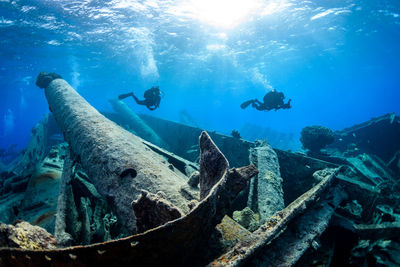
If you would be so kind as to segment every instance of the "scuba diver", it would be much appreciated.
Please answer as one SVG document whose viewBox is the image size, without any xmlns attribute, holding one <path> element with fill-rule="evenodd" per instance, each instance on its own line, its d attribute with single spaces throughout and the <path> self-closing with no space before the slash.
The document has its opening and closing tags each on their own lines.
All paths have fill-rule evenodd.
<svg viewBox="0 0 400 267">
<path fill-rule="evenodd" d="M 265 95 L 263 99 L 264 102 L 260 102 L 259 100 L 255 99 L 249 100 L 241 104 L 241 108 L 244 109 L 248 107 L 251 104 L 253 108 L 256 108 L 257 110 L 264 111 L 269 111 L 273 109 L 276 111 L 279 109 L 287 109 L 291 108 L 290 101 L 291 103 L 291 99 L 286 103 L 283 101 L 285 97 L 283 93 L 279 92 L 274 89 L 273 89 Z"/>
<path fill-rule="evenodd" d="M 145 91 L 144 96 L 145 100 L 139 100 L 132 92 L 125 94 L 119 95 L 119 100 L 121 100 L 131 96 L 133 97 L 137 104 L 141 105 L 145 105 L 149 110 L 154 110 L 158 108 L 161 100 L 162 91 L 160 90 L 158 86 L 153 86 L 153 87 Z"/>
</svg>

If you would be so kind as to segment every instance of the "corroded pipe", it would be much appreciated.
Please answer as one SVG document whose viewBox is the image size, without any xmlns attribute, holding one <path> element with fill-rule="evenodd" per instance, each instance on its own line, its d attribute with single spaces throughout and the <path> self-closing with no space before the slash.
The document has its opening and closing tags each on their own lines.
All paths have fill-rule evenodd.
<svg viewBox="0 0 400 267">
<path fill-rule="evenodd" d="M 185 178 L 172 171 L 163 157 L 151 150 L 142 143 L 142 139 L 123 129 L 103 116 L 83 98 L 64 80 L 56 76 L 54 80 L 47 79 L 49 74 L 41 73 L 38 77 L 38 81 L 47 81 L 43 83 L 38 83 L 40 87 L 44 87 L 49 106 L 75 157 L 80 160 L 83 167 L 93 182 L 100 194 L 106 198 L 124 226 L 134 234 L 136 230 L 136 224 L 135 215 L 130 203 L 139 197 L 142 189 L 146 190 L 155 194 L 159 191 L 163 191 L 170 202 L 180 209 L 184 214 L 190 210 L 187 205 L 189 201 L 180 194 L 179 190 L 186 182 Z"/>
<path fill-rule="evenodd" d="M 263 223 L 276 212 L 284 208 L 284 201 L 282 185 L 283 181 L 280 172 L 278 158 L 276 153 L 266 141 L 255 141 L 255 147 L 250 149 L 250 162 L 254 164 L 258 168 L 259 172 L 258 176 L 250 182 L 250 191 L 248 199 L 248 206 L 250 207 L 260 215 L 260 219 Z"/>
</svg>

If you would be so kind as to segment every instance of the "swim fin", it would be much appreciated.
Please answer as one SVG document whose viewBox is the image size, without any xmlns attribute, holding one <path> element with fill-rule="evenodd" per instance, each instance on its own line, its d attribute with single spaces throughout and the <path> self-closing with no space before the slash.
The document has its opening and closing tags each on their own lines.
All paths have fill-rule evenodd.
<svg viewBox="0 0 400 267">
<path fill-rule="evenodd" d="M 245 102 L 240 105 L 241 108 L 243 109 L 247 108 L 250 104 L 254 103 L 254 100 L 249 100 Z"/>
<path fill-rule="evenodd" d="M 123 94 L 119 95 L 118 98 L 120 100 L 124 99 L 128 97 L 133 96 L 133 95 L 132 91 L 131 93 Z"/>
</svg>

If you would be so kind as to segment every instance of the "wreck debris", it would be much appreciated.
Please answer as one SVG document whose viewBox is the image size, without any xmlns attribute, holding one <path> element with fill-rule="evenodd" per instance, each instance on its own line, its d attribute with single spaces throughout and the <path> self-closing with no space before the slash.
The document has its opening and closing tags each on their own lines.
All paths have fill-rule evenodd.
<svg viewBox="0 0 400 267">
<path fill-rule="evenodd" d="M 361 223 L 357 223 L 357 218 L 335 214 L 331 223 L 331 226 L 340 227 L 354 233 L 358 240 L 358 244 L 354 246 L 349 259 L 347 259 L 350 263 L 356 266 L 396 266 L 400 263 L 400 259 L 398 257 L 398 250 L 399 246 L 398 239 L 400 235 L 400 221 L 389 221 L 369 224 Z M 385 218 L 391 220 L 393 219 L 387 218 Z"/>
<path fill-rule="evenodd" d="M 396 177 L 396 156 L 399 146 L 398 138 L 400 131 L 399 117 L 392 114 L 388 114 L 359 125 L 337 132 L 337 141 L 326 150 L 336 156 L 339 155 L 346 161 L 341 164 L 345 165 L 337 175 L 338 182 L 343 186 L 349 197 L 349 201 L 344 201 L 345 204 L 337 209 L 330 225 L 334 231 L 344 231 L 350 236 L 339 242 L 347 242 L 349 246 L 346 250 L 347 255 L 336 255 L 335 252 L 338 245 L 331 245 L 331 249 L 326 247 L 315 252 L 313 257 L 330 250 L 334 260 L 338 258 L 344 263 L 356 266 L 397 266 L 399 262 L 398 257 L 398 239 L 400 227 L 400 214 L 396 213 L 397 207 L 400 202 L 398 174 Z M 329 155 L 326 160 L 330 160 Z"/>
<path fill-rule="evenodd" d="M 189 185 L 194 188 L 197 188 L 199 184 L 200 176 L 200 172 L 196 171 L 195 171 L 189 176 L 188 183 Z"/>
<path fill-rule="evenodd" d="M 390 239 L 394 237 L 399 237 L 400 235 L 400 221 L 395 221 L 397 222 L 385 222 L 378 224 L 354 224 L 353 226 L 354 230 L 361 238 L 366 239 L 372 240 L 383 239 Z"/>
<path fill-rule="evenodd" d="M 228 195 L 212 193 L 220 186 L 220 180 L 213 183 L 214 179 L 206 179 L 211 182 L 203 189 L 211 188 L 209 193 L 199 203 L 198 174 L 199 166 L 193 162 L 187 161 L 144 140 L 139 140 L 148 149 L 161 156 L 158 164 L 162 164 L 181 178 L 184 182 L 177 190 L 186 201 L 187 211 L 176 218 L 172 217 L 159 222 L 152 212 L 140 215 L 153 225 L 143 229 L 144 233 L 124 238 L 128 233 L 107 205 L 110 198 L 99 193 L 90 177 L 80 167 L 81 157 L 72 150 L 72 158 L 65 161 L 64 171 L 70 170 L 64 201 L 59 211 L 61 220 L 59 234 L 65 234 L 65 242 L 60 238 L 62 246 L 80 244 L 84 246 L 38 252 L 9 248 L 0 249 L 0 265 L 56 265 L 61 263 L 69 265 L 89 264 L 116 264 L 163 265 L 167 262 L 179 266 L 203 266 L 223 254 L 228 255 L 233 252 L 246 258 L 235 261 L 214 261 L 215 264 L 251 265 L 294 265 L 301 255 L 307 250 L 297 265 L 311 258 L 315 264 L 316 254 L 329 254 L 330 260 L 340 258 L 335 252 L 348 240 L 347 253 L 360 241 L 351 254 L 352 264 L 397 264 L 399 243 L 395 240 L 400 233 L 398 204 L 400 200 L 398 175 L 394 175 L 398 164 L 395 153 L 387 165 L 375 155 L 366 153 L 357 147 L 363 137 L 355 133 L 358 143 L 350 145 L 355 149 L 352 153 L 345 152 L 347 156 L 330 155 L 318 156 L 320 160 L 297 153 L 275 150 L 278 157 L 286 206 L 301 201 L 303 193 L 311 192 L 313 186 L 318 186 L 332 175 L 336 176 L 327 188 L 312 201 L 301 206 L 290 219 L 281 224 L 285 209 L 268 218 L 266 224 L 257 230 L 259 215 L 248 208 L 243 209 L 247 202 L 246 189 L 241 192 L 244 197 L 235 199 L 243 204 L 233 213 L 233 217 L 255 233 L 249 232 L 226 215 L 218 222 L 231 204 Z M 226 149 L 232 151 L 224 155 L 230 161 L 232 157 L 237 162 L 249 161 L 248 148 L 255 144 L 214 133 L 210 133 L 222 152 Z M 163 139 L 171 128 L 173 133 L 183 132 L 173 137 L 178 144 L 184 139 L 179 149 L 191 148 L 198 158 L 198 145 L 190 144 L 190 138 L 198 129 L 175 125 L 162 128 L 168 123 L 162 119 L 159 127 L 155 118 L 149 123 Z M 21 191 L 22 185 L 13 173 L 0 175 L 1 190 L 8 189 L 8 196 Z M 158 208 L 157 201 L 167 199 L 168 206 L 180 209 L 157 189 L 146 194 L 146 201 L 151 198 L 154 210 Z M 137 168 L 127 168 L 118 174 L 121 180 L 138 177 Z M 58 158 L 56 149 L 43 154 L 47 163 L 52 165 L 52 160 Z M 222 168 L 213 173 L 225 173 L 223 178 L 229 175 L 236 177 L 235 171 Z M 339 171 L 323 168 L 344 165 Z M 216 196 L 216 202 L 207 202 L 209 196 Z M 10 205 L 11 212 L 16 209 L 17 201 Z M 217 154 L 214 146 L 210 146 L 211 155 Z M 345 233 L 340 239 L 331 236 L 339 233 Z M 0 203 L 3 207 L 8 200 L 1 197 Z M 141 218 L 136 213 L 139 232 Z M 390 124 L 398 123 L 394 115 Z M 330 237 L 329 247 L 323 240 Z M 345 195 L 350 196 L 338 206 Z M 114 241 L 102 242 L 115 238 L 122 238 Z M 237 174 L 245 169 L 236 169 Z M 221 203 L 217 196 L 224 198 Z M 210 138 L 204 134 L 206 142 Z M 236 209 L 231 207 L 229 214 Z M 103 243 L 86 246 L 96 242 Z M 245 184 L 242 180 L 240 188 Z M 199 206 L 203 211 L 199 213 Z"/>
<path fill-rule="evenodd" d="M 388 182 L 393 182 L 391 171 L 385 164 L 384 162 L 374 155 L 370 155 L 363 153 L 354 157 L 350 157 L 346 158 L 346 159 L 350 166 L 353 166 L 359 173 L 356 175 L 359 177 L 361 176 L 364 180 L 366 182 L 372 185 L 377 186 L 383 183 Z"/>
<path fill-rule="evenodd" d="M 359 204 L 357 200 L 353 200 L 348 202 L 342 207 L 343 206 L 337 208 L 336 213 L 341 214 L 346 217 L 352 219 L 356 220 L 358 221 L 362 219 L 362 215 L 363 209 L 362 205 Z"/>
<path fill-rule="evenodd" d="M 249 207 L 245 207 L 243 210 L 239 211 L 234 211 L 233 214 L 233 219 L 242 226 L 246 229 L 251 232 L 254 232 L 258 228 L 260 224 L 260 220 L 259 215 L 254 213 Z"/>
<path fill-rule="evenodd" d="M 106 198 L 100 195 L 89 177 L 83 171 L 79 163 L 76 159 L 72 159 L 68 156 L 65 161 L 65 166 L 61 180 L 60 193 L 58 200 L 57 218 L 55 230 L 55 236 L 59 242 L 59 246 L 64 247 L 75 245 L 83 245 L 106 241 L 127 236 L 130 234 L 117 218 L 111 209 Z"/>
<path fill-rule="evenodd" d="M 0 175 L 0 221 L 7 224 L 12 223 L 19 219 L 44 228 L 50 233 L 53 233 L 58 193 L 59 184 L 65 153 L 65 144 L 55 145 L 51 149 L 46 146 L 50 143 L 44 142 L 37 143 L 37 135 L 33 135 L 29 144 L 48 144 L 45 146 L 41 146 L 37 150 L 33 150 L 33 145 L 27 151 L 34 153 L 34 157 L 33 162 L 26 161 L 27 153 L 23 156 L 20 162 L 16 164 L 13 171 L 4 173 Z M 43 121 L 34 128 L 48 127 L 40 124 L 44 122 Z M 42 147 L 44 151 L 38 152 Z"/>
<path fill-rule="evenodd" d="M 14 163 L 9 166 L 7 171 L 0 173 L 0 221 L 8 224 L 13 222 L 19 218 L 32 223 L 37 220 L 41 226 L 44 226 L 49 232 L 53 232 L 50 228 L 40 223 L 44 222 L 46 224 L 43 220 L 54 216 L 55 207 L 51 208 L 54 211 L 50 211 L 47 204 L 53 205 L 50 196 L 47 203 L 43 197 L 35 194 L 30 194 L 30 196 L 25 196 L 29 181 L 35 178 L 42 180 L 46 178 L 41 175 L 50 172 L 58 172 L 58 168 L 62 160 L 57 157 L 44 159 L 55 142 L 51 138 L 57 128 L 53 116 L 46 115 L 42 120 L 33 127 L 28 146 L 19 161 Z M 50 195 L 58 190 L 56 184 L 52 184 L 56 187 L 47 186 L 43 183 L 39 183 L 38 186 L 43 188 L 39 191 L 48 189 L 52 192 Z M 22 205 L 25 197 L 37 199 L 34 201 L 41 206 L 34 205 L 35 209 L 29 209 L 30 205 L 29 200 L 25 201 L 26 205 Z M 31 184 L 29 192 L 33 193 L 35 185 Z M 44 212 L 41 208 L 47 209 L 47 212 L 53 212 L 53 214 Z M 42 201 L 35 201 L 42 197 Z M 46 170 L 43 173 L 40 169 Z M 48 166 L 43 166 L 45 164 Z"/>
<path fill-rule="evenodd" d="M 355 176 L 354 172 L 354 168 L 350 168 L 349 166 L 343 166 L 337 176 L 337 178 L 341 184 L 345 187 L 350 199 L 355 200 L 362 206 L 362 212 L 361 216 L 364 221 L 368 221 L 372 218 L 374 209 L 377 205 L 399 203 L 400 201 L 400 196 L 391 193 L 385 194 L 383 192 L 387 192 L 387 188 L 390 188 L 391 182 L 386 183 L 376 186 L 370 183 L 363 182 L 361 178 L 365 179 L 361 174 Z"/>
<path fill-rule="evenodd" d="M 400 221 L 396 220 L 397 221 L 388 221 L 376 223 L 356 223 L 361 220 L 356 220 L 359 218 L 352 218 L 341 212 L 335 215 L 332 222 L 332 226 L 338 226 L 350 231 L 356 234 L 361 239 L 375 240 L 382 239 L 389 239 L 400 236 Z"/>
<path fill-rule="evenodd" d="M 90 244 L 109 240 L 128 235 L 127 230 L 119 222 L 106 201 L 97 191 L 91 182 L 91 179 L 82 171 L 79 163 L 69 158 L 69 154 L 65 161 L 64 168 L 61 180 L 60 191 L 58 201 L 55 231 L 55 235 L 58 241 L 60 247 L 65 247 L 80 244 Z"/>
<path fill-rule="evenodd" d="M 46 114 L 43 119 L 32 128 L 31 137 L 29 141 L 28 145 L 21 160 L 16 165 L 12 170 L 12 172 L 19 176 L 24 177 L 29 175 L 33 172 L 36 167 L 36 163 L 44 159 L 48 153 L 52 146 L 61 142 L 55 142 L 51 137 L 58 132 L 58 128 L 55 121 L 53 116 Z"/>
<path fill-rule="evenodd" d="M 376 155 L 385 162 L 389 162 L 395 154 L 396 152 L 400 150 L 400 139 L 398 138 L 400 135 L 400 117 L 393 113 L 392 114 L 388 114 L 375 118 L 363 123 L 335 132 L 336 140 L 330 147 L 336 148 L 345 155 L 352 155 L 352 153 L 359 154 L 363 153 Z"/>
<path fill-rule="evenodd" d="M 377 224 L 384 222 L 393 222 L 397 221 L 400 222 L 400 214 L 399 214 L 395 212 L 396 206 L 393 207 L 388 205 L 382 204 L 378 205 L 376 205 L 375 210 L 372 221 L 372 223 Z"/>
<path fill-rule="evenodd" d="M 200 139 L 200 151 L 201 149 L 200 158 L 200 176 L 199 180 L 200 186 L 200 199 L 204 199 L 208 194 L 213 186 L 225 175 L 229 165 L 228 161 L 225 157 L 216 146 L 209 136 L 206 132 L 202 132 Z"/>
<path fill-rule="evenodd" d="M 200 167 L 197 163 L 192 162 L 172 153 L 149 142 L 144 140 L 142 140 L 143 144 L 144 144 L 152 150 L 158 154 L 164 157 L 170 165 L 169 168 L 177 169 L 180 172 L 185 176 L 190 177 L 190 176 L 193 172 L 198 171 Z"/>
<path fill-rule="evenodd" d="M 301 196 L 284 209 L 278 212 L 267 220 L 268 221 L 252 234 L 252 238 L 248 241 L 239 243 L 231 250 L 209 264 L 209 266 L 224 266 L 228 265 L 239 266 L 245 266 L 245 264 L 251 262 L 253 258 L 257 255 L 267 246 L 269 242 L 276 238 L 287 225 L 297 216 L 302 212 L 310 207 L 332 183 L 337 171 L 326 177 L 314 187 Z"/>
<path fill-rule="evenodd" d="M 22 202 L 18 216 L 23 219 L 35 225 L 41 226 L 49 232 L 53 234 L 55 222 L 55 217 L 57 206 L 57 200 L 59 192 L 60 178 L 62 174 L 63 167 L 67 146 L 66 142 L 55 146 L 53 146 L 48 155 L 42 161 L 38 162 L 34 172 L 30 178 L 24 194 L 24 198 Z"/>
<path fill-rule="evenodd" d="M 399 152 L 398 150 L 387 164 L 388 168 L 390 168 L 395 175 L 400 176 L 400 149 Z"/>
<path fill-rule="evenodd" d="M 235 169 L 226 170 L 226 164 L 222 161 L 216 168 L 225 170 L 224 175 L 217 181 L 205 198 L 185 216 L 169 222 L 159 227 L 149 230 L 144 233 L 117 240 L 86 246 L 68 247 L 70 248 L 38 251 L 4 248 L 0 248 L 0 259 L 3 264 L 20 264 L 43 265 L 49 262 L 55 265 L 59 264 L 70 265 L 79 263 L 83 265 L 110 264 L 127 264 L 133 262 L 138 265 L 155 266 L 163 265 L 167 262 L 176 266 L 183 266 L 190 262 L 195 262 L 199 265 L 205 265 L 205 260 L 199 252 L 203 249 L 210 235 L 229 209 L 232 202 L 239 192 L 248 185 L 250 178 L 256 175 L 258 171 L 253 165 Z M 219 152 L 215 146 L 211 146 L 212 142 L 205 132 L 199 140 L 209 145 L 200 144 L 200 146 L 213 155 Z M 208 174 L 221 172 L 213 172 L 209 170 Z M 144 255 L 152 255 L 145 258 Z"/>
<path fill-rule="evenodd" d="M 231 218 L 229 216 L 225 215 L 222 220 L 221 223 L 216 226 L 216 230 L 220 232 L 221 236 L 220 242 L 222 247 L 222 253 L 226 253 L 228 251 L 233 247 L 239 242 L 243 242 L 251 238 L 251 232 L 250 232 Z"/>
<path fill-rule="evenodd" d="M 73 239 L 72 235 L 68 232 L 72 231 L 66 227 L 71 227 L 72 222 L 77 219 L 78 215 L 73 200 L 72 190 L 70 185 L 71 183 L 73 168 L 73 161 L 70 157 L 70 153 L 68 151 L 64 162 L 64 166 L 61 179 L 58 200 L 56 217 L 55 228 L 55 236 L 60 246 L 71 246 L 73 243 Z"/>
<path fill-rule="evenodd" d="M 334 142 L 335 139 L 333 131 L 328 128 L 321 126 L 315 125 L 313 126 L 308 126 L 302 129 L 301 133 L 301 137 L 300 140 L 302 144 L 304 149 L 309 149 L 309 152 L 312 153 L 319 154 L 321 149 L 330 144 Z"/>
<path fill-rule="evenodd" d="M 304 214 L 303 214 L 291 222 L 290 223 L 284 233 L 282 234 L 269 245 L 267 249 L 260 251 L 258 255 L 254 255 L 250 261 L 253 266 L 293 266 L 310 247 L 317 248 L 318 246 L 318 238 L 327 228 L 331 218 L 339 204 L 347 197 L 346 193 L 342 189 L 337 186 L 335 186 L 321 196 L 322 200 L 318 201 L 318 204 L 307 209 Z"/>
<path fill-rule="evenodd" d="M 372 242 L 369 240 L 360 240 L 358 244 L 352 249 L 350 258 L 349 260 L 351 265 L 358 266 L 400 266 L 400 243 L 395 240 L 379 240 Z"/>
<path fill-rule="evenodd" d="M 340 166 L 334 163 L 333 163 L 310 157 L 306 155 L 298 153 L 293 153 L 286 151 L 275 149 L 275 151 L 278 157 L 280 172 L 283 179 L 282 187 L 283 187 L 285 206 L 287 206 L 319 182 L 317 178 L 312 175 L 317 171 L 327 168 L 336 168 Z"/>
<path fill-rule="evenodd" d="M 183 216 L 182 212 L 178 209 L 166 199 L 164 195 L 161 191 L 154 194 L 148 192 L 142 189 L 142 194 L 139 199 L 133 202 L 132 206 L 135 212 L 137 223 L 138 232 L 140 233 L 167 223 L 168 221 L 172 221 Z"/>
<path fill-rule="evenodd" d="M 185 213 L 189 211 L 188 202 L 179 192 L 179 188 L 186 183 L 185 179 L 166 166 L 164 159 L 159 155 L 152 151 L 143 144 L 141 139 L 124 130 L 100 114 L 81 97 L 65 80 L 55 78 L 45 89 L 46 96 L 50 107 L 59 126 L 74 153 L 74 157 L 79 158 L 81 163 L 87 174 L 91 178 L 99 193 L 107 199 L 120 221 L 132 233 L 136 233 L 136 222 L 134 213 L 131 207 L 131 202 L 139 197 L 142 188 L 154 193 L 162 190 L 171 202 Z M 129 175 L 122 178 L 121 175 L 128 170 L 135 170 L 136 176 Z"/>
<path fill-rule="evenodd" d="M 202 129 L 189 126 L 144 114 L 138 114 L 164 141 L 168 143 L 171 150 L 174 154 L 187 159 L 193 162 L 197 162 L 199 155 L 198 137 L 201 135 Z M 251 142 L 242 139 L 238 139 L 225 135 L 219 134 L 215 132 L 208 132 L 213 141 L 229 161 L 230 167 L 237 167 L 244 166 L 249 164 L 248 149 L 252 146 Z"/>
<path fill-rule="evenodd" d="M 259 214 L 261 223 L 264 223 L 266 219 L 273 215 L 276 212 L 284 208 L 284 202 L 282 186 L 282 179 L 280 174 L 278 158 L 275 152 L 269 144 L 265 141 L 255 141 L 255 147 L 250 149 L 250 162 L 258 168 L 259 174 L 251 182 L 249 195 L 247 205 L 249 207 L 254 211 Z"/>
</svg>

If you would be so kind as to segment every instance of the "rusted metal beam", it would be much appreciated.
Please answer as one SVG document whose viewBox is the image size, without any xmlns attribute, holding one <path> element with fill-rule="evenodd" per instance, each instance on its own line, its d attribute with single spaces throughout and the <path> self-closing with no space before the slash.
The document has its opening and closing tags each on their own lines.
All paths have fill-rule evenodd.
<svg viewBox="0 0 400 267">
<path fill-rule="evenodd" d="M 289 223 L 286 230 L 270 244 L 258 253 L 251 256 L 242 266 L 246 264 L 250 266 L 271 266 L 282 267 L 293 266 L 308 249 L 311 248 L 315 249 L 319 246 L 318 241 L 319 236 L 328 228 L 331 218 L 339 204 L 347 197 L 346 193 L 338 185 L 333 188 L 330 188 L 321 196 L 321 200 Z"/>
<path fill-rule="evenodd" d="M 297 216 L 306 210 L 321 197 L 322 193 L 331 185 L 337 172 L 340 169 L 335 169 L 332 172 L 314 187 L 299 197 L 284 209 L 276 213 L 263 225 L 253 233 L 252 238 L 244 242 L 240 242 L 231 250 L 209 264 L 209 266 L 224 266 L 228 265 L 233 266 L 243 266 L 251 260 L 254 255 L 258 255 L 260 251 L 266 248 L 269 242 L 278 237 L 286 226 Z"/>
</svg>

